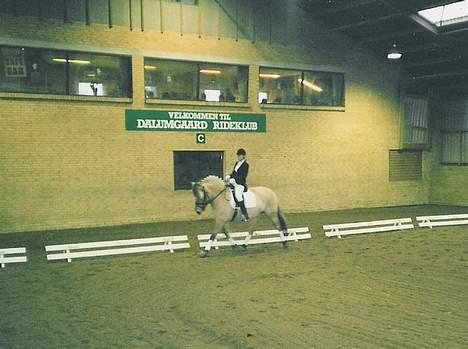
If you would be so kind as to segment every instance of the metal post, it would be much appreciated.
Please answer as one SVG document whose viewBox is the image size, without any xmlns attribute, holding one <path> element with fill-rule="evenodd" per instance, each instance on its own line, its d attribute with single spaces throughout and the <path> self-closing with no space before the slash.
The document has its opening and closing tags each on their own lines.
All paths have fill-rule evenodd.
<svg viewBox="0 0 468 349">
<path fill-rule="evenodd" d="M 163 18 L 163 7 L 162 0 L 159 0 L 160 8 L 160 31 L 162 35 L 164 33 Z"/>
<path fill-rule="evenodd" d="M 88 27 L 90 25 L 90 21 L 89 6 L 89 0 L 85 0 L 85 22 Z"/>
<path fill-rule="evenodd" d="M 140 18 L 141 30 L 143 33 L 144 29 L 144 0 L 140 0 Z"/>
<path fill-rule="evenodd" d="M 132 0 L 129 0 L 128 4 L 129 18 L 129 28 L 131 32 L 133 29 L 132 12 Z"/>
<path fill-rule="evenodd" d="M 111 28 L 112 28 L 112 10 L 111 1 L 113 0 L 108 0 L 108 27 Z"/>
<path fill-rule="evenodd" d="M 67 0 L 63 0 L 63 17 L 64 23 L 67 23 L 68 21 L 68 13 L 67 4 Z"/>
</svg>

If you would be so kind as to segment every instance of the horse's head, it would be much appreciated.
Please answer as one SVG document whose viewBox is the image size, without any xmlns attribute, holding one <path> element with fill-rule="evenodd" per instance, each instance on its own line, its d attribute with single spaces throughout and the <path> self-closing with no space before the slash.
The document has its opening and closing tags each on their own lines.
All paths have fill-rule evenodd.
<svg viewBox="0 0 468 349">
<path fill-rule="evenodd" d="M 195 210 L 197 214 L 201 214 L 205 209 L 207 205 L 207 193 L 205 187 L 199 182 L 192 182 L 192 192 L 195 198 Z"/>
</svg>

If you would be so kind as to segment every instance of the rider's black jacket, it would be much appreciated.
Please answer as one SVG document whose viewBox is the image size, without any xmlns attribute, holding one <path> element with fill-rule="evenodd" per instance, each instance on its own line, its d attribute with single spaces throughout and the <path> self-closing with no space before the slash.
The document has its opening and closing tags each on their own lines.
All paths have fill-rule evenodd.
<svg viewBox="0 0 468 349">
<path fill-rule="evenodd" d="M 235 179 L 236 183 L 245 187 L 244 191 L 247 191 L 247 178 L 249 170 L 249 164 L 245 160 L 242 165 L 241 165 L 236 172 L 235 167 L 237 166 L 234 166 L 234 168 L 231 174 L 231 178 Z"/>
</svg>

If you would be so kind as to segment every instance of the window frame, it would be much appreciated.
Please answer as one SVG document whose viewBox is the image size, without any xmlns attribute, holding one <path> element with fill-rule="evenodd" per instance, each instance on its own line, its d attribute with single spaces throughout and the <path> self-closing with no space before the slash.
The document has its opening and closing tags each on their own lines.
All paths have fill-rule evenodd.
<svg viewBox="0 0 468 349">
<path fill-rule="evenodd" d="M 184 189 L 177 189 L 176 186 L 177 182 L 176 178 L 175 163 L 175 154 L 178 153 L 217 153 L 221 154 L 221 177 L 219 178 L 222 178 L 226 169 L 225 156 L 226 151 L 225 150 L 215 149 L 205 149 L 201 150 L 195 149 L 178 149 L 172 151 L 172 155 L 173 187 L 173 191 L 176 192 L 187 192 L 191 190 L 191 188 L 187 189 L 183 188 Z"/>
<path fill-rule="evenodd" d="M 280 103 L 269 103 L 263 104 L 258 101 L 258 93 L 256 97 L 257 103 L 261 106 L 288 106 L 293 108 L 296 107 L 304 107 L 313 109 L 330 108 L 346 108 L 346 100 L 345 96 L 346 88 L 346 72 L 341 72 L 331 71 L 311 69 L 302 69 L 282 67 L 278 67 L 265 65 L 260 65 L 258 72 L 258 82 L 260 85 L 260 78 L 261 70 L 265 69 L 289 71 L 295 71 L 301 74 L 301 80 L 300 87 L 301 85 L 300 96 L 300 104 Z M 338 75 L 342 76 L 341 96 L 341 100 L 342 104 L 333 106 L 327 105 L 314 105 L 304 104 L 304 79 L 305 73 L 318 74 L 331 74 Z"/>
<path fill-rule="evenodd" d="M 446 166 L 468 167 L 468 160 L 466 162 L 463 161 L 464 155 L 468 159 L 468 155 L 468 154 L 464 154 L 465 142 L 465 134 L 468 135 L 468 129 L 452 130 L 443 130 L 443 128 L 440 132 L 441 139 L 440 146 L 440 164 Z M 443 157 L 444 151 L 444 143 L 442 142 L 443 138 L 442 136 L 448 134 L 458 134 L 460 143 L 459 156 L 459 162 L 450 162 L 444 161 Z"/>
<path fill-rule="evenodd" d="M 171 58 L 159 57 L 143 56 L 143 65 L 147 65 L 146 59 L 152 59 L 156 60 L 165 61 L 185 63 L 191 63 L 197 66 L 196 75 L 197 73 L 196 84 L 196 99 L 178 99 L 156 98 L 146 98 L 146 91 L 144 91 L 145 104 L 150 104 L 157 103 L 159 100 L 161 103 L 166 102 L 185 102 L 213 104 L 227 104 L 225 103 L 240 105 L 249 103 L 249 82 L 250 78 L 249 69 L 249 64 L 238 64 L 232 63 L 214 62 L 193 60 L 175 59 Z M 237 102 L 237 101 L 232 102 L 220 101 L 204 101 L 200 99 L 200 70 L 202 64 L 213 64 L 222 66 L 239 67 L 243 67 L 247 68 L 246 95 L 246 100 Z M 143 72 L 145 76 L 145 72 L 143 68 Z"/>
<path fill-rule="evenodd" d="M 103 52 L 83 50 L 57 49 L 59 48 L 39 47 L 21 45 L 20 46 L 8 44 L 0 44 L 0 49 L 3 47 L 20 48 L 38 50 L 53 51 L 65 54 L 67 61 L 65 64 L 65 94 L 57 93 L 52 93 L 48 92 L 46 93 L 30 91 L 13 91 L 3 90 L 0 85 L 0 93 L 8 93 L 29 95 L 36 96 L 52 96 L 65 97 L 90 99 L 94 100 L 107 99 L 105 100 L 114 99 L 128 100 L 133 98 L 133 57 L 129 54 L 120 54 Z M 70 88 L 69 84 L 70 80 L 69 63 L 68 61 L 71 53 L 97 55 L 125 58 L 129 59 L 129 86 L 128 90 L 129 94 L 128 96 L 94 96 L 75 94 L 70 94 Z"/>
<path fill-rule="evenodd" d="M 439 155 L 439 163 L 444 166 L 468 167 L 468 151 L 465 155 L 464 149 L 465 150 L 466 135 L 468 135 L 468 127 L 464 126 L 454 127 L 445 127 L 443 121 L 439 133 L 440 144 Z M 459 136 L 459 141 L 458 162 L 452 162 L 444 161 L 444 147 L 443 136 L 448 134 L 455 134 Z M 457 98 L 461 98 L 466 101 L 466 107 L 464 119 L 463 118 L 464 125 L 468 125 L 468 95 L 464 94 L 458 94 L 451 96 L 452 98 L 446 101 L 456 101 Z M 445 108 L 443 108 L 443 112 L 446 112 Z M 445 121 L 445 118 L 441 119 Z"/>
</svg>

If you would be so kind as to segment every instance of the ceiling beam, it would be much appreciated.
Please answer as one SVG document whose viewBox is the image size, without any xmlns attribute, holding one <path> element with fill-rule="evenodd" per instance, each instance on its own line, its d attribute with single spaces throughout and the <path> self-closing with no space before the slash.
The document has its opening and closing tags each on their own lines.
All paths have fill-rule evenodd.
<svg viewBox="0 0 468 349">
<path fill-rule="evenodd" d="M 421 62 L 410 63 L 406 63 L 405 66 L 407 68 L 411 68 L 422 67 L 426 66 L 435 65 L 453 62 L 457 62 L 465 58 L 462 56 L 457 56 L 455 57 L 450 57 L 434 59 L 419 61 Z"/>
<path fill-rule="evenodd" d="M 387 20 L 395 18 L 401 17 L 402 15 L 398 13 L 394 13 L 392 14 L 380 17 L 372 18 L 357 22 L 351 23 L 349 24 L 331 28 L 329 31 L 334 32 L 343 30 L 348 29 L 350 29 L 365 25 L 378 23 Z"/>
<path fill-rule="evenodd" d="M 415 45 L 407 47 L 399 47 L 403 54 L 404 53 L 414 53 L 418 52 L 423 51 L 440 48 L 446 46 L 439 42 L 430 42 L 430 43 L 418 45 Z"/>
<path fill-rule="evenodd" d="M 310 9 L 309 12 L 315 16 L 318 16 L 332 14 L 338 12 L 340 12 L 358 7 L 363 6 L 377 2 L 377 0 L 356 0 L 354 1 L 348 1 L 345 3 L 337 5 L 332 5 L 334 4 L 332 1 L 331 5 L 325 8 L 318 10 Z M 307 9 L 307 5 L 302 6 L 306 9 Z"/>
<path fill-rule="evenodd" d="M 410 76 L 407 80 L 411 81 L 426 80 L 432 80 L 446 78 L 453 77 L 468 76 L 468 70 L 459 70 L 457 71 L 449 72 L 445 73 L 441 73 L 425 75 L 414 76 Z"/>
<path fill-rule="evenodd" d="M 457 34 L 459 33 L 468 31 L 468 27 L 464 27 L 464 28 L 455 29 L 453 30 L 447 31 L 440 33 L 443 35 L 448 35 Z"/>
<path fill-rule="evenodd" d="M 418 27 L 418 28 L 402 30 L 388 33 L 385 33 L 373 36 L 370 36 L 366 38 L 358 40 L 359 43 L 364 44 L 388 40 L 393 39 L 395 39 L 399 37 L 406 36 L 413 33 L 419 33 L 424 31 L 422 28 Z"/>
<path fill-rule="evenodd" d="M 435 25 L 424 18 L 416 14 L 410 14 L 408 17 L 415 23 L 433 34 L 438 35 L 439 33 L 439 29 Z"/>
</svg>

